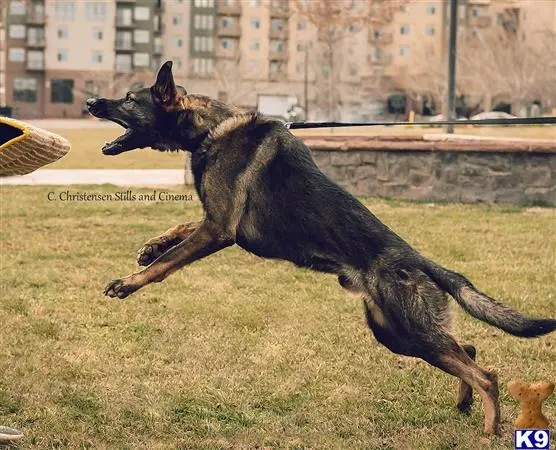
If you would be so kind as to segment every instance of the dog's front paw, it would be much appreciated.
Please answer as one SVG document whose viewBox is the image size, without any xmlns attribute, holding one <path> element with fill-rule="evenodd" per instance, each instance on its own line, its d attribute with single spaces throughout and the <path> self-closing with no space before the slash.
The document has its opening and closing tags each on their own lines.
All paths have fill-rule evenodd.
<svg viewBox="0 0 556 450">
<path fill-rule="evenodd" d="M 114 298 L 116 297 L 120 299 L 123 299 L 139 289 L 141 286 L 137 284 L 132 282 L 132 276 L 121 279 L 114 280 L 107 284 L 104 290 L 104 295 Z"/>
<path fill-rule="evenodd" d="M 150 240 L 138 251 L 137 256 L 137 263 L 141 266 L 148 266 L 153 262 L 160 256 L 173 246 L 173 241 L 166 236 L 159 236 Z"/>
</svg>

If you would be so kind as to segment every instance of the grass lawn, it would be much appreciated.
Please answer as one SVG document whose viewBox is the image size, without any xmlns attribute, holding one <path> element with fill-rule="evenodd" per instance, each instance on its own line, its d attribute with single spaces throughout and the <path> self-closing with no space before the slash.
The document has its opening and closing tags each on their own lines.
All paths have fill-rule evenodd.
<svg viewBox="0 0 556 450">
<path fill-rule="evenodd" d="M 113 157 L 102 155 L 101 150 L 104 142 L 112 140 L 120 134 L 123 129 L 117 128 L 108 128 L 106 129 L 53 129 L 52 131 L 65 136 L 72 144 L 72 149 L 65 157 L 53 164 L 46 167 L 50 169 L 176 169 L 184 167 L 184 152 L 163 153 L 149 149 L 136 150 Z M 456 133 L 486 136 L 531 138 L 546 139 L 556 139 L 556 127 L 516 127 L 456 127 Z M 318 133 L 347 134 L 360 134 L 377 135 L 404 134 L 443 133 L 443 128 L 408 127 L 383 127 L 349 128 L 318 130 L 300 130 L 293 133 L 308 134 Z"/>
<path fill-rule="evenodd" d="M 124 301 L 109 300 L 101 294 L 106 282 L 136 270 L 134 254 L 144 241 L 181 221 L 200 218 L 199 202 L 49 202 L 46 195 L 66 190 L 61 187 L 2 187 L 0 191 L 1 224 L 0 245 L 0 424 L 21 428 L 27 435 L 20 448 L 189 448 L 437 449 L 512 448 L 512 426 L 518 407 L 505 390 L 510 379 L 555 379 L 556 355 L 554 336 L 531 340 L 514 338 L 474 320 L 455 307 L 455 333 L 462 343 L 475 343 L 481 365 L 494 367 L 500 375 L 504 436 L 480 445 L 483 418 L 478 399 L 470 417 L 463 416 L 454 408 L 457 380 L 417 360 L 396 356 L 376 343 L 365 326 L 360 302 L 344 293 L 333 277 L 295 268 L 290 263 L 262 260 L 234 246 L 178 272 L 161 284 L 151 285 Z M 390 226 L 429 257 L 470 277 L 479 288 L 532 315 L 554 315 L 556 310 L 554 209 L 420 204 L 371 199 L 365 203 Z M 116 193 L 116 187 L 71 187 L 72 192 Z M 547 416 L 556 419 L 555 395 L 544 405 Z"/>
</svg>

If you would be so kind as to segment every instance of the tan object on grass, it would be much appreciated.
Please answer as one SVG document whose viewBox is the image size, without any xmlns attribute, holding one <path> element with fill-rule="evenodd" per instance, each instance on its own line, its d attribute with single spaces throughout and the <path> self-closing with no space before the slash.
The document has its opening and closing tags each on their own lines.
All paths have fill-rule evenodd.
<svg viewBox="0 0 556 450">
<path fill-rule="evenodd" d="M 32 172 L 41 167 L 59 159 L 70 151 L 70 143 L 65 138 L 40 128 L 35 127 L 23 122 L 0 116 L 0 176 L 22 175 Z"/>
<path fill-rule="evenodd" d="M 516 429 L 547 429 L 550 423 L 548 419 L 542 412 L 542 403 L 551 395 L 556 385 L 552 382 L 546 381 L 534 383 L 528 383 L 521 381 L 513 381 L 508 384 L 508 391 L 511 397 L 512 397 L 520 402 L 520 412 L 518 417 L 515 422 Z"/>
</svg>

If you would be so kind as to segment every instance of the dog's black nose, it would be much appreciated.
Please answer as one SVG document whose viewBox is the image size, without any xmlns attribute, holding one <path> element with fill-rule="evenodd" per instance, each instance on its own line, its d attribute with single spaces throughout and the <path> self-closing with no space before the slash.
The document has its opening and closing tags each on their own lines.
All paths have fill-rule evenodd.
<svg viewBox="0 0 556 450">
<path fill-rule="evenodd" d="M 95 98 L 88 98 L 86 102 L 87 106 L 90 107 L 94 106 L 97 102 L 98 100 Z"/>
</svg>

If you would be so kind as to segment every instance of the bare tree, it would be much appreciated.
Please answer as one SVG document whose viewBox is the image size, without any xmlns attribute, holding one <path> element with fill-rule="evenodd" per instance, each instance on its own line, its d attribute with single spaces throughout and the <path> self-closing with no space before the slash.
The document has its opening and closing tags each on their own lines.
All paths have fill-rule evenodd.
<svg viewBox="0 0 556 450">
<path fill-rule="evenodd" d="M 547 30 L 547 37 L 531 36 L 524 37 L 519 33 L 510 33 L 500 27 L 496 27 L 468 37 L 460 51 L 460 66 L 459 75 L 463 89 L 474 96 L 484 99 L 483 106 L 487 111 L 501 101 L 513 105 L 514 112 L 519 113 L 522 107 L 536 100 L 542 100 L 551 105 L 556 105 L 556 79 L 554 75 L 556 56 L 555 42 L 556 34 Z"/>
<path fill-rule="evenodd" d="M 315 55 L 314 66 L 319 70 L 315 70 L 315 85 L 317 89 L 317 106 L 329 120 L 338 120 L 343 101 L 355 91 L 345 84 L 341 76 L 343 65 L 345 61 L 343 46 L 344 41 L 351 36 L 370 26 L 381 26 L 391 21 L 395 12 L 411 0 L 322 0 L 318 1 L 294 0 L 294 15 L 308 21 L 317 31 L 317 40 L 312 51 Z"/>
<path fill-rule="evenodd" d="M 501 102 L 514 105 L 514 112 L 519 113 L 521 107 L 536 100 L 542 100 L 549 105 L 556 105 L 556 78 L 554 74 L 556 57 L 554 32 L 546 31 L 547 36 L 526 36 L 504 27 L 493 26 L 480 32 L 466 28 L 462 29 L 458 38 L 456 89 L 457 94 L 466 96 L 468 113 L 480 110 L 488 111 Z M 441 111 L 447 88 L 447 73 L 443 56 L 427 54 L 426 49 L 422 47 L 412 48 L 415 56 L 412 60 L 412 65 L 399 72 L 394 81 L 397 87 L 405 92 L 410 98 L 419 99 L 426 97 L 434 103 L 437 111 Z"/>
</svg>

